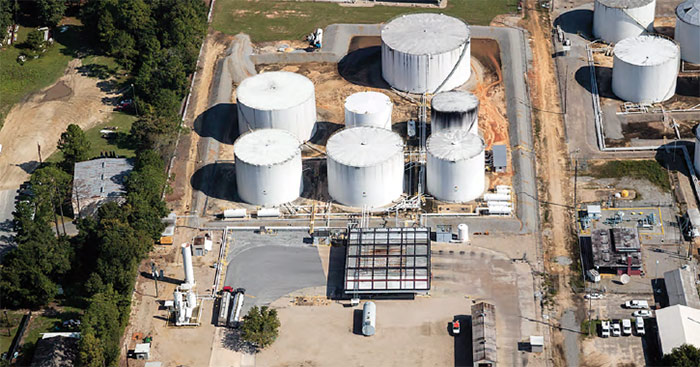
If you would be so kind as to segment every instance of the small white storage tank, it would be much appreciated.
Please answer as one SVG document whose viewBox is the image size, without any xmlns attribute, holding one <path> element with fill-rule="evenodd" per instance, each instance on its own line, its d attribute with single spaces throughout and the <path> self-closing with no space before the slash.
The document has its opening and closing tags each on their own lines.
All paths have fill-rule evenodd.
<svg viewBox="0 0 700 367">
<path fill-rule="evenodd" d="M 364 336 L 371 336 L 375 334 L 376 326 L 376 306 L 374 302 L 369 301 L 364 304 L 363 308 L 362 325 L 362 332 Z"/>
<path fill-rule="evenodd" d="M 300 143 L 296 136 L 286 130 L 272 129 L 262 129 L 246 133 L 239 137 L 234 144 L 236 181 L 239 195 L 242 200 L 250 204 L 266 206 L 274 206 L 293 201 L 299 196 L 303 189 L 302 180 L 302 165 Z"/>
<path fill-rule="evenodd" d="M 674 39 L 679 43 L 681 50 L 681 58 L 686 61 L 691 63 L 700 64 L 700 0 L 687 0 L 676 7 L 676 22 Z"/>
<path fill-rule="evenodd" d="M 614 94 L 624 101 L 639 103 L 653 103 L 667 100 L 675 94 L 676 81 L 680 65 L 680 51 L 678 46 L 673 40 L 657 35 L 642 35 L 625 39 L 616 44 L 614 51 L 612 82 L 612 90 Z"/>
<path fill-rule="evenodd" d="M 382 76 L 391 86 L 399 90 L 414 93 L 437 92 L 437 88 L 448 78 L 441 90 L 451 90 L 467 82 L 470 76 L 470 29 L 464 21 L 447 15 L 432 13 L 400 15 L 384 25 L 381 31 L 382 49 Z"/>
<path fill-rule="evenodd" d="M 281 71 L 276 71 L 259 74 L 244 80 L 238 87 L 236 92 L 238 111 L 238 123 L 240 135 L 250 130 L 269 128 L 281 129 L 289 131 L 296 135 L 301 141 L 308 141 L 312 136 L 315 130 L 316 112 L 314 84 L 307 78 L 299 74 Z"/>
<path fill-rule="evenodd" d="M 469 234 L 468 225 L 464 223 L 462 223 L 458 225 L 458 240 L 463 243 L 469 242 Z"/>
<path fill-rule="evenodd" d="M 473 93 L 464 91 L 449 91 L 438 93 L 432 98 L 431 105 L 431 129 L 432 133 L 450 129 L 466 130 L 473 134 L 478 134 L 478 116 L 479 100 Z"/>
<path fill-rule="evenodd" d="M 379 207 L 389 204 L 400 196 L 403 191 L 404 163 L 403 142 L 399 135 L 389 130 L 375 127 L 356 127 L 342 130 L 332 135 L 328 140 L 326 148 L 327 156 L 328 189 L 331 197 L 336 201 L 342 204 L 355 207 Z"/>
<path fill-rule="evenodd" d="M 347 97 L 345 101 L 345 125 L 349 128 L 361 126 L 373 126 L 391 130 L 391 118 L 393 105 L 389 97 L 382 93 L 370 91 L 368 92 L 361 92 L 355 93 Z"/>
<path fill-rule="evenodd" d="M 485 145 L 482 138 L 463 130 L 447 130 L 431 134 L 427 141 L 427 189 L 437 200 L 452 202 L 466 202 L 476 199 L 485 191 L 485 162 L 484 151 Z"/>
<path fill-rule="evenodd" d="M 656 0 L 595 0 L 594 5 L 593 28 L 593 36 L 609 43 L 616 43 L 626 38 L 637 36 L 646 32 L 652 32 L 655 15 L 655 10 Z"/>
</svg>

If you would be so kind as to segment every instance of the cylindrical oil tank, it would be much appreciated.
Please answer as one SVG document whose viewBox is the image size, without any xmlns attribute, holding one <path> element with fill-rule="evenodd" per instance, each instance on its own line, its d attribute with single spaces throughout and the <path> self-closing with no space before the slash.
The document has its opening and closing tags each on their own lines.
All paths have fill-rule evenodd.
<svg viewBox="0 0 700 367">
<path fill-rule="evenodd" d="M 404 166 L 403 141 L 399 135 L 389 130 L 375 127 L 357 127 L 341 130 L 330 137 L 326 145 L 327 159 L 328 189 L 331 197 L 336 201 L 342 204 L 355 207 L 379 207 L 389 204 L 400 196 L 403 191 Z"/>
<path fill-rule="evenodd" d="M 427 141 L 427 191 L 438 200 L 450 202 L 466 202 L 476 199 L 485 191 L 485 155 L 484 151 L 485 145 L 482 138 L 465 130 L 447 130 L 431 134 Z"/>
<path fill-rule="evenodd" d="M 369 301 L 364 304 L 363 308 L 362 327 L 362 332 L 364 336 L 371 336 L 375 334 L 376 326 L 376 306 L 374 302 Z"/>
<path fill-rule="evenodd" d="M 355 93 L 347 97 L 345 101 L 345 125 L 349 128 L 363 126 L 373 126 L 391 130 L 391 117 L 393 105 L 389 97 L 383 93 L 368 91 L 370 92 L 361 92 Z"/>
<path fill-rule="evenodd" d="M 303 189 L 302 182 L 302 165 L 300 143 L 296 136 L 286 130 L 272 129 L 262 129 L 245 133 L 236 140 L 234 144 L 236 183 L 240 198 L 250 204 L 266 206 L 274 206 L 293 201 L 298 198 Z"/>
<path fill-rule="evenodd" d="M 676 22 L 674 39 L 679 43 L 681 51 L 681 58 L 686 61 L 691 63 L 700 64 L 700 0 L 687 0 L 676 7 Z"/>
<path fill-rule="evenodd" d="M 193 273 L 192 254 L 191 245 L 188 243 L 183 243 L 181 246 L 181 250 L 183 259 L 183 263 L 185 279 L 185 283 L 191 286 L 195 284 L 194 274 Z"/>
<path fill-rule="evenodd" d="M 469 242 L 469 234 L 468 225 L 464 223 L 462 223 L 458 225 L 458 240 L 463 243 Z"/>
<path fill-rule="evenodd" d="M 478 134 L 478 116 L 479 100 L 473 93 L 464 91 L 449 91 L 438 93 L 432 98 L 431 105 L 431 129 L 432 133 L 450 129 L 465 130 L 473 134 Z"/>
<path fill-rule="evenodd" d="M 464 21 L 447 15 L 432 13 L 400 15 L 384 25 L 381 31 L 382 51 L 382 76 L 391 86 L 399 90 L 413 93 L 438 92 L 437 88 L 443 85 L 440 90 L 451 90 L 467 82 L 470 76 L 470 29 Z"/>
<path fill-rule="evenodd" d="M 653 31 L 653 25 L 655 14 L 655 10 L 656 0 L 595 0 L 594 5 L 593 28 L 593 35 L 597 38 L 609 43 L 616 43 L 626 38 L 637 36 L 644 33 Z"/>
<path fill-rule="evenodd" d="M 664 101 L 672 97 L 675 93 L 677 77 L 680 65 L 680 51 L 678 46 L 673 40 L 657 35 L 643 35 L 625 39 L 616 44 L 614 51 L 612 82 L 612 92 L 624 101 L 639 103 L 652 103 Z"/>
<path fill-rule="evenodd" d="M 289 131 L 296 135 L 301 141 L 306 141 L 311 138 L 315 130 L 316 112 L 314 84 L 307 78 L 299 74 L 281 71 L 263 73 L 246 79 L 238 86 L 236 93 L 238 112 L 238 124 L 240 134 L 253 130 L 268 128 L 280 129 Z"/>
<path fill-rule="evenodd" d="M 696 175 L 700 175 L 700 125 L 696 126 L 696 135 L 694 153 L 694 167 Z"/>
</svg>

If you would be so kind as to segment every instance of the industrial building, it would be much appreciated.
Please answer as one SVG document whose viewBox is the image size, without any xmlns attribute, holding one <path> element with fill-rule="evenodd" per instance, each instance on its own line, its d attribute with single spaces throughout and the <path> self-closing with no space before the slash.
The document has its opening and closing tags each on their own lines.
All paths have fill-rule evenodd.
<svg viewBox="0 0 700 367">
<path fill-rule="evenodd" d="M 36 346 L 30 367 L 52 367 L 71 366 L 76 364 L 78 360 L 78 347 L 80 339 L 80 333 L 46 333 L 36 342 Z"/>
<path fill-rule="evenodd" d="M 492 150 L 492 169 L 494 172 L 501 173 L 505 172 L 507 168 L 507 149 L 506 145 L 500 144 L 496 145 L 493 145 Z"/>
<path fill-rule="evenodd" d="M 669 301 L 669 306 L 677 305 L 681 305 L 700 309 L 700 297 L 694 279 L 694 274 L 688 269 L 680 268 L 674 270 L 668 271 L 664 273 L 664 281 Z"/>
<path fill-rule="evenodd" d="M 370 92 L 361 92 L 355 93 L 347 97 L 345 101 L 345 126 L 348 128 L 364 126 L 372 126 L 391 130 L 393 104 L 388 96 L 382 93 L 369 91 Z"/>
<path fill-rule="evenodd" d="M 347 230 L 347 240 L 344 279 L 344 294 L 349 295 L 413 294 L 429 291 L 431 282 L 431 253 L 430 228 L 405 228 L 355 228 Z"/>
<path fill-rule="evenodd" d="M 641 249 L 637 228 L 622 227 L 624 228 L 618 228 L 593 230 L 590 236 L 582 236 L 579 238 L 580 242 L 585 271 L 594 269 L 601 273 L 640 275 L 642 266 Z"/>
<path fill-rule="evenodd" d="M 473 366 L 495 367 L 497 364 L 497 327 L 495 306 L 485 302 L 481 302 L 471 306 Z"/>
<path fill-rule="evenodd" d="M 445 90 L 451 90 L 465 83 L 471 75 L 470 62 L 470 33 L 468 25 L 462 20 L 442 14 L 426 13 L 400 15 L 384 25 L 381 31 L 382 76 L 391 86 L 399 90 L 412 93 L 435 93 Z"/>
<path fill-rule="evenodd" d="M 656 0 L 594 0 L 593 33 L 594 37 L 612 44 L 616 43 L 626 38 L 640 35 L 647 32 L 652 32 L 655 15 Z"/>
<path fill-rule="evenodd" d="M 676 24 L 675 28 L 674 39 L 679 43 L 681 51 L 681 58 L 689 63 L 700 64 L 700 0 L 688 0 L 678 5 L 676 9 Z"/>
<path fill-rule="evenodd" d="M 473 93 L 464 91 L 450 91 L 438 93 L 432 98 L 431 105 L 431 132 L 434 133 L 441 131 L 450 129 L 465 130 L 473 134 L 478 134 L 478 120 L 479 100 Z"/>
<path fill-rule="evenodd" d="M 328 190 L 330 195 L 335 201 L 347 206 L 374 208 L 384 206 L 399 198 L 403 192 L 404 165 L 403 140 L 398 134 L 386 129 L 366 126 L 340 130 L 330 137 L 326 145 L 327 159 Z"/>
<path fill-rule="evenodd" d="M 241 135 L 250 130 L 269 128 L 280 129 L 289 131 L 302 141 L 308 141 L 312 136 L 315 130 L 316 116 L 315 92 L 313 83 L 307 78 L 299 74 L 281 71 L 258 74 L 243 80 L 236 90 L 238 114 L 238 127 Z"/>
<path fill-rule="evenodd" d="M 301 143 L 297 137 L 289 131 L 277 129 L 262 129 L 245 133 L 236 140 L 234 146 L 236 181 L 239 196 L 245 202 L 256 205 L 269 206 L 275 206 L 290 202 L 298 198 L 303 189 L 302 174 Z"/>
<path fill-rule="evenodd" d="M 700 309 L 679 305 L 675 305 L 661 309 L 655 311 L 658 328 L 658 336 L 662 354 L 668 354 L 672 352 L 673 348 L 679 347 L 684 344 L 688 344 L 700 349 L 700 323 L 696 320 L 700 320 Z"/>
<path fill-rule="evenodd" d="M 95 216 L 99 207 L 105 203 L 110 202 L 116 202 L 120 204 L 125 201 L 126 190 L 124 186 L 124 181 L 133 168 L 133 164 L 130 160 L 123 158 L 102 158 L 88 161 L 77 162 L 74 167 L 74 174 L 72 194 L 72 202 L 73 212 L 82 218 L 89 216 Z"/>
<path fill-rule="evenodd" d="M 676 82 L 680 66 L 680 48 L 676 42 L 668 38 L 658 35 L 641 35 L 641 36 L 626 38 L 615 45 L 614 50 L 612 81 L 612 90 L 614 94 L 624 101 L 639 103 L 655 103 L 667 100 L 675 94 L 676 88 Z"/>
<path fill-rule="evenodd" d="M 477 135 L 472 134 L 467 130 L 446 130 L 432 134 L 427 141 L 427 159 L 426 163 L 427 179 L 427 189 L 429 193 L 439 200 L 451 202 L 466 202 L 471 201 L 481 196 L 485 188 L 485 166 L 484 149 L 485 145 L 483 139 Z"/>
</svg>

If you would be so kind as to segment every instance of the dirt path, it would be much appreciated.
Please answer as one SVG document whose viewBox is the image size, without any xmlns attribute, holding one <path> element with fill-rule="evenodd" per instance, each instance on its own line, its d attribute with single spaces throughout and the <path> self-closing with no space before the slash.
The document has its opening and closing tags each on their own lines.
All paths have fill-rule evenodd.
<svg viewBox="0 0 700 367">
<path fill-rule="evenodd" d="M 28 97 L 11 109 L 0 132 L 0 142 L 2 149 L 0 156 L 0 190 L 16 188 L 28 178 L 30 172 L 37 166 L 39 158 L 37 144 L 41 146 L 42 159 L 48 158 L 56 149 L 56 145 L 61 133 L 72 123 L 86 129 L 96 125 L 106 119 L 113 108 L 104 103 L 102 99 L 116 97 L 98 87 L 101 80 L 82 75 L 78 70 L 81 65 L 80 59 L 74 59 L 69 64 L 64 75 L 55 84 Z"/>
<path fill-rule="evenodd" d="M 565 142 L 564 124 L 560 112 L 560 102 L 552 56 L 552 51 L 549 38 L 550 28 L 546 15 L 537 11 L 537 1 L 529 0 L 525 8 L 527 15 L 524 25 L 530 33 L 533 56 L 533 71 L 528 75 L 534 112 L 535 126 L 539 126 L 539 134 L 535 128 L 540 187 L 541 212 L 543 216 L 543 239 L 545 247 L 546 272 L 558 276 L 558 292 L 554 301 L 554 311 L 560 319 L 564 311 L 573 307 L 572 293 L 568 281 L 571 275 L 569 268 L 556 265 L 550 260 L 557 256 L 571 256 L 569 245 L 572 241 L 570 229 L 572 224 L 570 211 L 564 206 L 572 203 L 569 173 L 567 169 L 568 152 Z M 565 355 L 555 356 L 555 365 L 578 365 L 578 351 L 571 352 L 570 348 L 571 340 L 564 341 L 564 336 L 559 332 L 554 332 L 552 340 L 557 344 L 554 349 Z"/>
</svg>

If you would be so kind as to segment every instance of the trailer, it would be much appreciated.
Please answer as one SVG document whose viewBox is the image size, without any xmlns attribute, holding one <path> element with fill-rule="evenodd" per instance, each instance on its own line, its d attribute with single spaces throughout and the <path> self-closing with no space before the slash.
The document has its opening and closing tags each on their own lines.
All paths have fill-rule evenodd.
<svg viewBox="0 0 700 367">
<path fill-rule="evenodd" d="M 233 301 L 231 311 L 229 315 L 228 324 L 229 327 L 236 328 L 240 326 L 241 320 L 241 312 L 245 297 L 245 289 L 239 288 L 234 291 L 232 298 Z"/>
<path fill-rule="evenodd" d="M 218 322 L 218 326 L 226 326 L 228 318 L 230 306 L 231 298 L 231 292 L 227 291 L 223 291 L 221 295 Z"/>
</svg>

